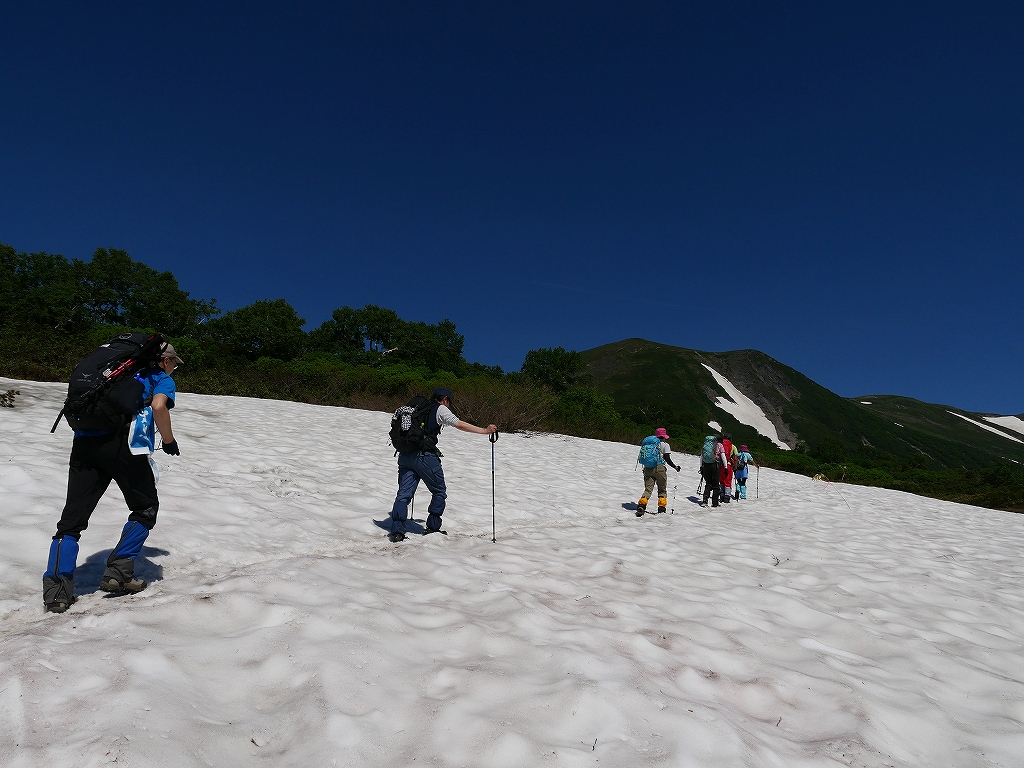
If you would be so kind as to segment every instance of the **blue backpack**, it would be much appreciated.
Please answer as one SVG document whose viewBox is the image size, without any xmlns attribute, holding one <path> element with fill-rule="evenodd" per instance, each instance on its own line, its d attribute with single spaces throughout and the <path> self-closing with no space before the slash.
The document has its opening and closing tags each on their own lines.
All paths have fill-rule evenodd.
<svg viewBox="0 0 1024 768">
<path fill-rule="evenodd" d="M 650 436 L 645 438 L 642 442 L 638 457 L 638 461 L 644 468 L 653 468 L 663 463 L 660 447 L 661 439 L 655 436 Z"/>
<path fill-rule="evenodd" d="M 716 436 L 712 435 L 710 436 L 706 436 L 702 451 L 702 462 L 706 464 L 711 464 L 716 463 L 716 454 L 715 450 Z"/>
</svg>

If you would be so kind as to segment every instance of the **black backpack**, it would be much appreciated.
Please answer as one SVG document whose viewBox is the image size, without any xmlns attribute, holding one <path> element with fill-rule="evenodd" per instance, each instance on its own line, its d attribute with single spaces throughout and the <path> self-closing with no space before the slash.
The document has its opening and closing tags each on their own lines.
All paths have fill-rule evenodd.
<svg viewBox="0 0 1024 768">
<path fill-rule="evenodd" d="M 63 415 L 74 430 L 101 430 L 111 432 L 119 432 L 143 406 L 144 384 L 133 376 L 138 372 L 154 366 L 167 339 L 162 334 L 126 333 L 118 336 L 99 347 L 78 364 L 71 375 L 67 399 L 51 430 L 53 433 Z"/>
<path fill-rule="evenodd" d="M 431 415 L 438 404 L 422 396 L 416 395 L 405 405 L 396 410 L 393 416 L 389 437 L 397 453 L 403 453 L 435 450 L 437 443 L 437 432 L 427 432 L 431 421 L 436 421 Z"/>
</svg>

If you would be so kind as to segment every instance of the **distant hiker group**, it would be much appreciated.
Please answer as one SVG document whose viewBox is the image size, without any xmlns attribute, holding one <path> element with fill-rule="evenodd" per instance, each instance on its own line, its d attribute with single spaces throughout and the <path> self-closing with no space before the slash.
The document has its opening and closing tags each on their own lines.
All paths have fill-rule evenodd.
<svg viewBox="0 0 1024 768">
<path fill-rule="evenodd" d="M 720 503 L 728 503 L 733 500 L 746 499 L 746 485 L 749 465 L 758 466 L 746 445 L 741 445 L 738 451 L 729 434 L 718 434 L 705 437 L 701 455 L 701 465 L 700 472 L 704 488 L 701 506 L 707 508 L 710 497 L 711 507 L 718 507 Z M 735 492 L 733 488 L 734 479 L 736 484 Z"/>
<path fill-rule="evenodd" d="M 64 416 L 73 430 L 66 502 L 50 546 L 43 582 L 43 600 L 46 611 L 63 613 L 75 602 L 74 579 L 81 535 L 111 480 L 118 484 L 131 514 L 109 556 L 98 588 L 123 595 L 145 590 L 147 582 L 135 573 L 135 563 L 156 520 L 159 506 L 156 485 L 160 471 L 151 456 L 157 448 L 156 432 L 162 437 L 161 449 L 172 456 L 180 453 L 172 432 L 170 411 L 175 405 L 176 387 L 171 373 L 183 362 L 166 338 L 159 334 L 125 333 L 98 348 L 75 367 L 69 383 L 68 396 L 51 432 Z M 446 388 L 436 388 L 429 399 L 418 395 L 394 413 L 389 436 L 397 457 L 398 487 L 387 525 L 390 542 L 404 541 L 409 530 L 409 506 L 421 480 L 431 495 L 423 534 L 446 533 L 441 528 L 447 493 L 438 440 L 445 425 L 474 434 L 489 435 L 492 443 L 492 482 L 493 486 L 493 444 L 497 437 L 497 425 L 479 427 L 458 418 L 452 411 L 453 394 Z M 701 473 L 705 487 L 702 507 L 712 498 L 712 505 L 746 497 L 747 466 L 755 463 L 745 444 L 736 450 L 729 435 L 708 437 L 703 448 Z M 667 429 L 659 428 L 642 442 L 637 461 L 643 469 L 644 491 L 636 506 L 636 517 L 644 516 L 656 488 L 658 514 L 668 511 L 667 467 L 682 469 L 672 460 Z M 493 542 L 493 490 L 492 486 L 492 538 Z"/>
<path fill-rule="evenodd" d="M 712 507 L 735 500 L 746 499 L 746 483 L 750 464 L 758 467 L 746 445 L 735 447 L 729 434 L 707 435 L 702 448 L 700 474 L 702 479 L 698 489 L 704 487 L 701 507 L 707 507 L 710 497 Z M 667 505 L 667 466 L 672 466 L 677 472 L 681 469 L 672 461 L 669 443 L 670 437 L 665 428 L 657 428 L 655 433 L 642 441 L 637 462 L 643 469 L 645 489 L 636 506 L 636 516 L 641 518 L 647 511 L 647 507 L 656 484 L 658 492 L 658 513 L 665 513 Z"/>
</svg>

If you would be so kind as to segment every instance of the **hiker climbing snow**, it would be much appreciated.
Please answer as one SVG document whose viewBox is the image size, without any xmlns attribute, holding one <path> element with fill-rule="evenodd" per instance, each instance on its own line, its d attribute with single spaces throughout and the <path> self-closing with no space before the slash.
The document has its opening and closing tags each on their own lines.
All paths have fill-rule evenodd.
<svg viewBox="0 0 1024 768">
<path fill-rule="evenodd" d="M 734 499 L 746 499 L 746 484 L 748 476 L 748 466 L 752 465 L 759 467 L 749 450 L 747 445 L 741 445 L 738 453 L 736 457 L 736 464 L 735 475 L 737 488 L 734 495 Z"/>
<path fill-rule="evenodd" d="M 392 420 L 391 439 L 398 455 L 398 475 L 399 487 L 391 513 L 389 540 L 399 542 L 405 538 L 409 504 L 421 479 L 431 494 L 426 523 L 426 533 L 441 532 L 442 517 L 446 502 L 446 487 L 437 444 L 438 437 L 444 426 L 452 426 L 464 432 L 489 435 L 498 432 L 494 423 L 482 428 L 461 420 L 451 412 L 452 393 L 444 388 L 437 388 L 429 401 L 422 397 L 416 397 L 396 412 Z"/>
<path fill-rule="evenodd" d="M 135 593 L 144 589 L 148 583 L 134 574 L 135 561 L 157 519 L 156 466 L 151 457 L 155 449 L 155 429 L 161 434 L 163 451 L 173 456 L 180 453 L 171 429 L 170 409 L 174 407 L 176 388 L 171 374 L 182 361 L 162 336 L 134 333 L 124 334 L 101 346 L 76 367 L 69 386 L 69 395 L 62 412 L 75 432 L 71 450 L 66 503 L 51 543 L 46 571 L 43 577 L 43 600 L 46 611 L 61 613 L 75 602 L 73 582 L 81 534 L 87 527 L 93 511 L 112 480 L 117 483 L 131 512 L 119 540 L 109 555 L 99 588 L 111 593 Z"/>
<path fill-rule="evenodd" d="M 733 472 L 735 457 L 738 453 L 736 448 L 731 439 L 731 434 L 726 434 L 722 437 L 721 444 L 726 457 L 726 461 L 720 471 L 720 498 L 723 503 L 730 503 L 732 496 Z"/>
<path fill-rule="evenodd" d="M 649 436 L 642 441 L 638 461 L 643 468 L 645 490 L 637 505 L 636 516 L 640 518 L 646 511 L 648 502 L 656 484 L 658 491 L 658 513 L 665 513 L 667 505 L 667 472 L 666 465 L 671 466 L 678 472 L 680 468 L 671 459 L 670 437 L 665 428 L 657 428 L 653 436 Z"/>
<path fill-rule="evenodd" d="M 728 465 L 728 458 L 722 443 L 723 439 L 722 435 L 710 435 L 705 438 L 701 458 L 702 462 L 700 472 L 704 481 L 704 489 L 701 507 L 707 507 L 710 496 L 712 507 L 719 507 L 721 492 L 721 473 L 723 468 Z"/>
</svg>

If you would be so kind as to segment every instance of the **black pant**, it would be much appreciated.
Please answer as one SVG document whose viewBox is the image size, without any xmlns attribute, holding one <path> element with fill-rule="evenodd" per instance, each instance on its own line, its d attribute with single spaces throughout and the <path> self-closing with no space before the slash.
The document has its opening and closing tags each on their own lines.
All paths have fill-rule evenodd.
<svg viewBox="0 0 1024 768">
<path fill-rule="evenodd" d="M 67 499 L 54 538 L 58 539 L 68 534 L 77 540 L 87 527 L 90 516 L 112 480 L 117 483 L 131 512 L 128 520 L 140 522 L 151 530 L 156 522 L 158 501 L 154 477 L 147 455 L 131 455 L 125 433 L 89 437 L 85 436 L 74 438 L 70 459 Z"/>
<path fill-rule="evenodd" d="M 709 496 L 712 498 L 712 505 L 717 506 L 720 502 L 720 487 L 721 489 L 719 464 L 715 463 L 702 463 L 701 472 L 705 482 L 705 486 L 703 496 L 703 503 L 707 503 Z"/>
</svg>

